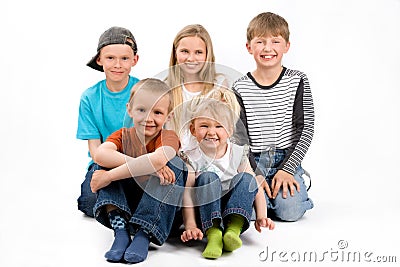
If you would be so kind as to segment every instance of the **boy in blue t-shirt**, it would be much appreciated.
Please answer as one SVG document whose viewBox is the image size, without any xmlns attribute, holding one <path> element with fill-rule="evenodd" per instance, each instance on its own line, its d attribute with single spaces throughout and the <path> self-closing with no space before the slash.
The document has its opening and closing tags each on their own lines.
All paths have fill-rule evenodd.
<svg viewBox="0 0 400 267">
<path fill-rule="evenodd" d="M 92 68 L 105 73 L 106 78 L 83 92 L 80 101 L 77 133 L 76 138 L 88 141 L 89 155 L 92 159 L 99 145 L 104 142 L 109 135 L 115 131 L 123 127 L 126 110 L 126 105 L 129 100 L 131 88 L 139 81 L 137 78 L 130 76 L 130 70 L 138 63 L 137 46 L 136 41 L 132 33 L 127 29 L 120 27 L 111 27 L 100 36 L 96 55 L 86 65 Z M 100 167 L 91 161 L 84 181 L 81 186 L 81 194 L 78 199 L 78 209 L 88 216 L 93 217 L 93 208 L 96 201 L 96 195 L 90 190 L 90 183 L 93 172 Z"/>
</svg>

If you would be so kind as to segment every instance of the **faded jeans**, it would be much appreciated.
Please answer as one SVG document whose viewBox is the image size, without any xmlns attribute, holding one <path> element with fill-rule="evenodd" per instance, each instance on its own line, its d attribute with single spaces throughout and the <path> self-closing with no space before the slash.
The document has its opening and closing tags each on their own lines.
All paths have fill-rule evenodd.
<svg viewBox="0 0 400 267">
<path fill-rule="evenodd" d="M 308 193 L 302 176 L 305 172 L 300 165 L 295 171 L 294 178 L 300 185 L 300 193 L 296 189 L 293 197 L 289 193 L 286 198 L 282 198 L 282 189 L 281 187 L 278 194 L 275 199 L 270 199 L 265 193 L 266 200 L 267 202 L 268 216 L 284 221 L 297 221 L 302 217 L 307 210 L 312 209 L 314 205 L 312 201 L 308 196 Z M 267 183 L 270 185 L 274 176 L 278 170 L 277 168 L 285 158 L 286 150 L 278 149 L 267 151 L 264 153 L 254 153 L 255 159 L 257 163 L 257 167 L 263 174 L 266 178 Z"/>
<path fill-rule="evenodd" d="M 125 213 L 127 221 L 129 221 L 130 230 L 132 234 L 139 228 L 149 235 L 150 241 L 157 245 L 163 245 L 170 232 L 176 213 L 181 211 L 183 193 L 187 175 L 187 169 L 185 163 L 177 156 L 167 163 L 167 165 L 175 174 L 176 179 L 175 184 L 167 185 L 160 185 L 160 179 L 155 176 L 151 176 L 142 188 L 143 192 L 142 196 L 134 203 L 128 199 L 129 195 L 137 194 L 136 188 L 132 187 L 132 192 L 127 192 L 124 188 L 124 184 L 119 181 L 129 180 L 137 183 L 131 178 L 113 182 L 108 186 L 99 190 L 96 205 L 95 203 L 94 212 L 96 220 L 105 226 L 111 228 L 107 214 L 105 211 L 105 205 L 114 205 Z"/>
<path fill-rule="evenodd" d="M 101 169 L 101 167 L 94 163 L 89 166 L 85 179 L 81 185 L 81 194 L 77 200 L 78 204 L 78 210 L 82 211 L 84 214 L 90 217 L 94 217 L 93 210 L 93 208 L 96 202 L 96 194 L 91 191 L 90 184 L 94 171 Z"/>
<path fill-rule="evenodd" d="M 210 172 L 204 172 L 196 178 L 195 186 L 199 189 L 198 191 L 196 202 L 205 204 L 199 206 L 200 218 L 203 232 L 204 232 L 213 225 L 213 220 L 218 219 L 225 225 L 229 214 L 235 214 L 240 215 L 245 218 L 245 223 L 241 231 L 243 232 L 248 229 L 251 218 L 253 203 L 258 190 L 256 181 L 254 177 L 247 173 L 239 173 L 232 178 L 228 192 L 223 192 L 222 189 L 221 182 L 217 174 Z"/>
</svg>

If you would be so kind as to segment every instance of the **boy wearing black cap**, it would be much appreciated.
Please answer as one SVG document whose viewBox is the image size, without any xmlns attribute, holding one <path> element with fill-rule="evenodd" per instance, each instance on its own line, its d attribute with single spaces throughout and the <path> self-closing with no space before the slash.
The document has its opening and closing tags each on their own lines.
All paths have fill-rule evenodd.
<svg viewBox="0 0 400 267">
<path fill-rule="evenodd" d="M 88 140 L 89 155 L 92 159 L 99 145 L 104 142 L 109 135 L 123 126 L 126 109 L 126 104 L 129 100 L 131 88 L 140 80 L 130 75 L 131 68 L 137 64 L 139 57 L 137 54 L 137 46 L 136 41 L 132 33 L 127 29 L 120 27 L 111 27 L 100 36 L 96 55 L 86 65 L 92 68 L 105 73 L 105 79 L 97 83 L 83 92 L 80 101 L 78 123 L 78 127 L 76 137 L 82 140 Z M 90 182 L 93 172 L 100 167 L 91 161 L 84 181 L 81 186 L 81 194 L 78 199 L 78 209 L 88 216 L 93 217 L 93 208 L 96 201 L 96 195 L 90 191 Z"/>
</svg>

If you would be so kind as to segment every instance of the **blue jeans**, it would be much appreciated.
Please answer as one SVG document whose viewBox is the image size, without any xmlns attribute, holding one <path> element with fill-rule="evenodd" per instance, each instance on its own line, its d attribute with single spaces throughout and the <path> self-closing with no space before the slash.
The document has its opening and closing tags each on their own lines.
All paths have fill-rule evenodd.
<svg viewBox="0 0 400 267">
<path fill-rule="evenodd" d="M 111 228 L 107 214 L 105 211 L 105 205 L 112 205 L 124 211 L 131 230 L 132 234 L 139 228 L 148 234 L 151 242 L 157 245 L 162 245 L 169 235 L 176 213 L 181 211 L 183 193 L 187 175 L 187 171 L 185 163 L 178 157 L 175 157 L 166 164 L 175 174 L 176 179 L 175 184 L 169 185 L 160 185 L 160 181 L 158 177 L 154 176 L 150 177 L 142 188 L 143 193 L 140 199 L 129 201 L 128 197 L 137 194 L 136 190 L 139 187 L 133 179 L 124 179 L 119 181 L 113 182 L 108 186 L 99 190 L 96 204 L 95 203 L 94 212 L 96 220 L 105 226 Z M 130 186 L 135 191 L 130 192 L 124 188 L 124 180 L 132 182 L 136 185 L 136 189 L 132 183 Z"/>
<path fill-rule="evenodd" d="M 229 191 L 223 194 L 221 182 L 217 174 L 210 172 L 204 172 L 196 178 L 195 186 L 200 187 L 204 186 L 204 190 L 198 189 L 196 203 L 206 203 L 198 207 L 203 231 L 204 232 L 213 225 L 213 220 L 217 219 L 225 225 L 227 221 L 227 216 L 231 214 L 237 214 L 243 216 L 245 219 L 245 223 L 241 231 L 243 232 L 248 229 L 251 217 L 253 204 L 258 189 L 254 177 L 247 173 L 240 173 L 234 176 L 231 181 Z M 206 201 L 207 198 L 210 201 Z"/>
<path fill-rule="evenodd" d="M 282 197 L 282 189 L 281 187 L 278 194 L 275 199 L 270 199 L 265 193 L 268 211 L 268 216 L 284 221 L 297 221 L 302 217 L 307 210 L 312 209 L 314 205 L 312 201 L 308 196 L 307 189 L 305 185 L 303 177 L 304 171 L 300 165 L 294 174 L 294 178 L 300 185 L 300 192 L 296 191 L 294 192 L 294 196 L 288 195 L 286 199 Z M 270 185 L 274 176 L 278 171 L 278 167 L 284 159 L 286 154 L 286 150 L 277 149 L 261 153 L 255 153 L 254 155 L 257 163 L 257 167 L 263 174 L 266 178 L 267 183 Z"/>
<path fill-rule="evenodd" d="M 93 172 L 100 169 L 100 166 L 94 163 L 89 166 L 88 171 L 85 177 L 85 179 L 81 185 L 81 194 L 77 200 L 78 204 L 78 210 L 82 211 L 84 214 L 90 217 L 94 217 L 93 210 L 93 208 L 96 202 L 96 194 L 91 191 L 90 184 L 92 178 Z"/>
</svg>

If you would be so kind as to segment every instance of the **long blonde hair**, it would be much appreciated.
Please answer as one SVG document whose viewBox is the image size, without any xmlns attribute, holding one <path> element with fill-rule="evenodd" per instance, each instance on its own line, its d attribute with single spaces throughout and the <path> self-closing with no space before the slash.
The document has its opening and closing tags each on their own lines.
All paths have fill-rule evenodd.
<svg viewBox="0 0 400 267">
<path fill-rule="evenodd" d="M 172 91 L 172 98 L 174 110 L 174 115 L 172 119 L 173 127 L 177 133 L 181 130 L 181 125 L 180 121 L 181 119 L 183 98 L 182 85 L 185 81 L 184 80 L 182 70 L 177 64 L 176 50 L 180 42 L 183 38 L 196 36 L 203 40 L 206 46 L 206 61 L 199 74 L 200 80 L 197 82 L 202 82 L 204 87 L 201 92 L 201 95 L 205 95 L 214 87 L 216 80 L 215 57 L 211 37 L 205 28 L 199 24 L 192 24 L 186 26 L 178 32 L 173 42 L 169 65 L 168 77 L 166 79 L 167 84 L 169 85 Z"/>
</svg>

